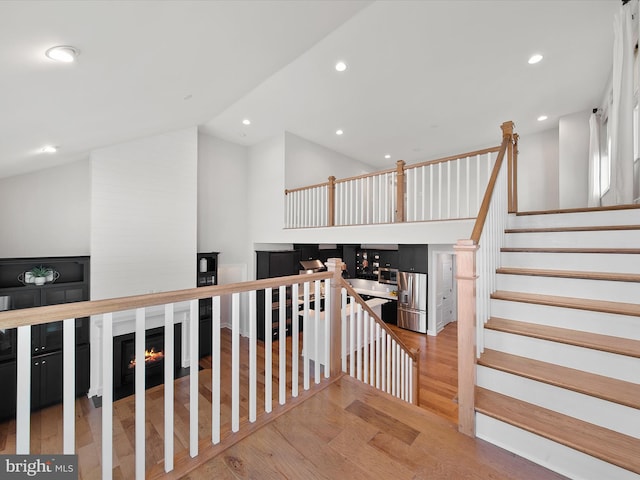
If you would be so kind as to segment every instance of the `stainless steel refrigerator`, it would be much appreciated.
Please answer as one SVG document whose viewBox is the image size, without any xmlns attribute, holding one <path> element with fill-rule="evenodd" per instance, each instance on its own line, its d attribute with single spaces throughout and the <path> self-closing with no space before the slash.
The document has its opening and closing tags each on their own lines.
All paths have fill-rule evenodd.
<svg viewBox="0 0 640 480">
<path fill-rule="evenodd" d="M 399 327 L 422 333 L 426 333 L 427 329 L 427 275 L 422 273 L 398 272 L 398 318 L 397 322 Z"/>
</svg>

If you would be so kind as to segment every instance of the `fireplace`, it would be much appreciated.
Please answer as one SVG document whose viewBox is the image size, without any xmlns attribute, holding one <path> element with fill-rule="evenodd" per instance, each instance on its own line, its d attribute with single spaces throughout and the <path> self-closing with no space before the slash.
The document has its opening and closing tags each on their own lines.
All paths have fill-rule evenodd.
<svg viewBox="0 0 640 480">
<path fill-rule="evenodd" d="M 113 376 L 114 398 L 120 398 L 134 393 L 135 379 L 135 372 L 138 361 L 135 355 L 135 333 L 130 333 L 114 337 L 113 362 Z M 164 383 L 165 354 L 164 327 L 146 330 L 145 338 L 145 389 Z M 174 327 L 174 376 L 178 377 L 180 372 L 181 346 L 181 326 L 177 323 Z"/>
</svg>

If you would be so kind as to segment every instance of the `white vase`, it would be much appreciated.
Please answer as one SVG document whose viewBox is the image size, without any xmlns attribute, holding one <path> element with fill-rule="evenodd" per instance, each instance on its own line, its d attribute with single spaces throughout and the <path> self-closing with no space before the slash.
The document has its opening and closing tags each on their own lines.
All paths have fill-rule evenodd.
<svg viewBox="0 0 640 480">
<path fill-rule="evenodd" d="M 206 257 L 202 257 L 200 260 L 199 265 L 199 269 L 201 273 L 207 272 L 208 267 L 207 263 L 208 264 Z"/>
<path fill-rule="evenodd" d="M 32 273 L 30 272 L 25 272 L 24 275 L 24 283 L 28 284 L 30 283 L 34 283 L 34 278 Z"/>
<path fill-rule="evenodd" d="M 44 285 L 46 281 L 46 277 L 34 277 L 34 283 L 39 286 Z"/>
</svg>

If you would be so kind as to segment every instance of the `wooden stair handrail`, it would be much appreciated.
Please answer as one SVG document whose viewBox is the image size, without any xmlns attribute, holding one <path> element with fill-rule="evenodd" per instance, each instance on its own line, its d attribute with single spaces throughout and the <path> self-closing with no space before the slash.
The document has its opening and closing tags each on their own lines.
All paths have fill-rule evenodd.
<svg viewBox="0 0 640 480">
<path fill-rule="evenodd" d="M 278 277 L 232 284 L 202 287 L 158 293 L 140 295 L 101 300 L 87 301 L 47 306 L 5 311 L 0 312 L 0 328 L 13 328 L 22 326 L 37 325 L 72 318 L 79 318 L 107 313 L 188 301 L 250 291 L 318 280 L 324 280 L 333 277 L 329 271 L 319 273 Z"/>
<path fill-rule="evenodd" d="M 513 141 L 513 122 L 506 122 L 502 124 L 503 134 L 503 140 L 497 157 L 494 166 L 487 188 L 484 195 L 483 200 L 470 237 L 475 244 L 478 244 L 482 233 L 497 180 L 498 175 L 502 166 L 506 152 L 509 148 L 509 158 L 512 158 L 512 151 Z M 509 191 L 511 191 L 511 181 L 510 186 Z"/>
</svg>

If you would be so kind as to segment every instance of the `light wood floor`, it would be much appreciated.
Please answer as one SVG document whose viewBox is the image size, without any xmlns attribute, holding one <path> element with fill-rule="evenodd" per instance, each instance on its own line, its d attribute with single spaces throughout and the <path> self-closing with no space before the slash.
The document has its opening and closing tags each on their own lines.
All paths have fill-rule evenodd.
<svg viewBox="0 0 640 480">
<path fill-rule="evenodd" d="M 219 479 L 224 480 L 251 479 L 336 479 L 453 480 L 468 479 L 557 480 L 563 477 L 481 440 L 470 438 L 458 433 L 454 425 L 438 416 L 380 393 L 349 377 L 345 376 L 327 388 L 183 477 L 187 480 Z"/>
<path fill-rule="evenodd" d="M 560 478 L 479 440 L 472 440 L 457 434 L 455 423 L 457 418 L 456 322 L 449 325 L 435 338 L 399 329 L 395 331 L 410 347 L 420 347 L 420 408 L 406 409 L 406 404 L 383 394 L 373 394 L 370 389 L 343 378 L 320 392 L 296 401 L 297 405 L 288 411 L 277 406 L 277 385 L 273 388 L 274 412 L 281 411 L 279 419 L 266 426 L 252 428 L 252 434 L 184 478 L 393 478 L 413 472 L 413 478 L 426 478 L 426 470 L 431 471 L 429 478 Z M 76 443 L 79 456 L 80 479 L 100 478 L 101 412 L 89 399 L 79 398 L 76 404 Z M 114 402 L 114 479 L 134 478 L 134 395 Z M 163 455 L 163 385 L 146 391 L 146 416 L 147 467 L 155 474 L 160 474 Z M 56 453 L 62 450 L 61 406 L 54 406 L 32 414 L 31 453 Z M 174 445 L 178 465 L 181 459 L 187 462 L 189 412 L 188 407 L 188 378 L 176 380 Z M 204 358 L 201 363 L 199 398 L 201 453 L 210 447 L 210 362 Z M 0 423 L 0 453 L 15 453 L 15 421 Z M 229 432 L 230 404 L 228 394 L 222 396 L 223 436 Z M 247 374 L 241 373 L 241 418 L 247 414 Z M 222 348 L 223 384 L 228 383 L 230 353 L 228 348 Z M 462 474 L 460 459 L 468 459 L 468 472 L 484 472 L 488 475 Z M 222 345 L 229 345 L 229 330 L 222 330 Z M 459 456 L 458 461 L 441 455 L 450 450 Z M 240 364 L 247 365 L 248 355 L 244 347 Z M 264 351 L 258 346 L 258 364 L 263 363 Z M 398 474 L 391 477 L 384 476 L 388 467 Z M 261 399 L 258 403 L 258 415 L 265 410 Z M 259 385 L 264 381 L 264 370 L 258 373 Z M 278 355 L 276 342 L 273 346 L 274 364 Z M 260 385 L 257 398 L 263 399 L 264 391 Z M 373 452 L 378 452 L 378 459 L 370 464 Z M 273 471 L 262 471 L 265 461 Z M 418 422 L 417 412 L 422 412 L 425 419 Z M 291 382 L 290 364 L 286 381 Z M 331 460 L 322 460 L 325 453 Z M 527 477 L 524 472 L 536 472 Z M 246 347 L 246 338 L 240 342 Z"/>
</svg>

